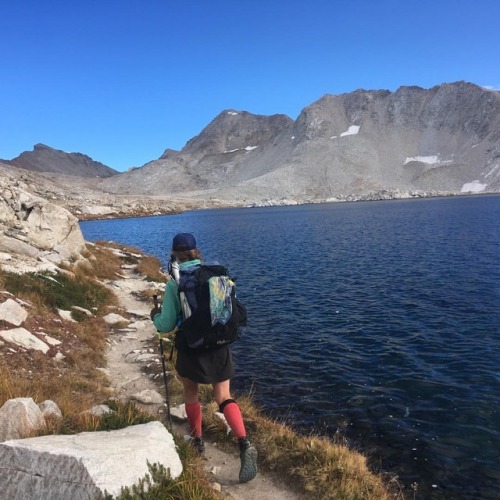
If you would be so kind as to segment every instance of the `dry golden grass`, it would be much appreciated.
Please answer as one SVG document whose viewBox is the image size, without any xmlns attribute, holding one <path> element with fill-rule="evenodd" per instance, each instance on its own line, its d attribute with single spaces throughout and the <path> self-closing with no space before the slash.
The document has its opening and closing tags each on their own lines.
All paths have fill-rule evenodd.
<svg viewBox="0 0 500 500">
<path fill-rule="evenodd" d="M 17 293 L 16 296 L 25 302 L 29 304 L 31 308 L 30 312 L 38 315 L 42 317 L 46 314 L 50 314 L 50 308 L 47 306 L 43 296 L 38 291 L 34 291 L 26 290 L 27 291 Z"/>
<path fill-rule="evenodd" d="M 88 257 L 92 264 L 93 270 L 93 274 L 101 279 L 116 279 L 121 272 L 121 266 L 122 262 L 120 258 L 112 252 L 109 251 L 108 248 L 116 248 L 116 245 L 106 242 L 96 242 L 95 245 L 87 246 Z"/>
<path fill-rule="evenodd" d="M 95 274 L 101 278 L 106 279 L 116 279 L 117 275 L 121 274 L 123 264 L 136 265 L 135 272 L 150 281 L 165 282 L 167 278 L 165 274 L 161 271 L 161 263 L 157 257 L 143 254 L 141 250 L 131 246 L 118 244 L 111 242 L 97 241 L 91 246 L 87 246 L 87 256 L 92 262 Z M 117 250 L 125 256 L 120 257 L 113 253 L 110 249 Z"/>
<path fill-rule="evenodd" d="M 107 289 L 95 281 L 94 273 L 80 267 L 74 267 L 68 273 L 53 275 L 47 273 L 19 275 L 0 271 L 1 287 L 27 303 L 28 317 L 22 326 L 36 335 L 42 332 L 61 342 L 60 347 L 53 346 L 46 354 L 33 350 L 25 350 L 14 347 L 14 352 L 6 345 L 0 351 L 2 361 L 0 372 L 0 405 L 9 399 L 17 397 L 32 397 L 37 403 L 49 398 L 56 402 L 64 414 L 79 413 L 109 397 L 109 381 L 98 368 L 106 365 L 105 351 L 108 327 L 101 316 L 109 306 L 117 302 L 116 297 Z M 79 322 L 63 321 L 56 312 L 58 308 L 71 309 L 72 305 L 77 305 L 93 311 L 99 316 L 88 317 L 80 312 Z M 66 358 L 58 362 L 54 357 L 59 348 Z M 6 323 L 2 327 L 7 329 L 13 326 Z"/>
<path fill-rule="evenodd" d="M 101 318 L 92 318 L 82 323 L 65 323 L 63 327 L 59 319 L 55 314 L 45 311 L 42 317 L 32 313 L 22 327 L 34 332 L 42 331 L 62 342 L 65 359 L 59 362 L 54 359 L 56 348 L 52 347 L 47 354 L 36 351 L 19 351 L 15 354 L 8 350 L 2 350 L 2 364 L 0 368 L 0 406 L 8 399 L 19 397 L 30 397 L 39 402 L 50 399 L 56 402 L 64 414 L 77 413 L 101 402 L 109 397 L 109 382 L 103 373 L 96 368 L 106 366 L 105 349 L 107 334 L 107 326 Z"/>
<path fill-rule="evenodd" d="M 152 281 L 165 282 L 167 278 L 165 274 L 161 270 L 161 263 L 158 258 L 151 256 L 144 256 L 137 264 L 136 272 L 141 275 Z"/>
</svg>

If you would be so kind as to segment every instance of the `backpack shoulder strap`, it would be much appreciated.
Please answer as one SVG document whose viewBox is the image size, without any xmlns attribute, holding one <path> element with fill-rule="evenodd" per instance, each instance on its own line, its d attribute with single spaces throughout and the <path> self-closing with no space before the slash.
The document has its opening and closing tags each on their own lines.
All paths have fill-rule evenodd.
<svg viewBox="0 0 500 500">
<path fill-rule="evenodd" d="M 187 281 L 192 281 L 192 277 L 195 276 L 197 270 L 199 269 L 200 265 L 194 265 L 179 270 L 179 281 L 178 283 L 179 287 L 179 291 L 182 291 L 186 285 Z"/>
</svg>

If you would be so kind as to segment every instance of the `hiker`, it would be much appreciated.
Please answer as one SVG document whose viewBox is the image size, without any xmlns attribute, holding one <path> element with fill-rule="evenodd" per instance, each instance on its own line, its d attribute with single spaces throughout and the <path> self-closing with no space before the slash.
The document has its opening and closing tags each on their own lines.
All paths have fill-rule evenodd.
<svg viewBox="0 0 500 500">
<path fill-rule="evenodd" d="M 257 472 L 257 452 L 247 438 L 245 427 L 239 406 L 230 396 L 230 380 L 234 373 L 232 354 L 228 344 L 208 349 L 194 349 L 189 347 L 182 329 L 183 318 L 178 273 L 171 273 L 176 277 L 167 281 L 161 308 L 156 306 L 151 312 L 151 319 L 159 332 L 172 332 L 177 325 L 180 329 L 176 334 L 175 344 L 177 349 L 176 369 L 183 384 L 185 407 L 191 434 L 192 443 L 200 454 L 204 453 L 205 447 L 202 435 L 202 409 L 199 400 L 199 384 L 212 384 L 214 398 L 231 429 L 238 440 L 240 451 L 241 466 L 239 474 L 239 482 L 247 482 L 254 478 Z M 197 268 L 202 264 L 202 257 L 193 235 L 189 233 L 179 233 L 173 238 L 172 249 L 172 267 L 182 274 L 183 270 Z"/>
</svg>

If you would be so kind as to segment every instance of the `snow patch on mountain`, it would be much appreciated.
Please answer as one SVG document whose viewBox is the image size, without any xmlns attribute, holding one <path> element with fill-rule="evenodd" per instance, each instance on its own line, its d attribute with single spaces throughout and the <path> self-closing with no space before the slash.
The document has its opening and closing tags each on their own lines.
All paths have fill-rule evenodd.
<svg viewBox="0 0 500 500">
<path fill-rule="evenodd" d="M 257 146 L 247 146 L 244 148 L 238 148 L 230 150 L 227 150 L 223 152 L 224 154 L 229 153 L 231 153 L 242 150 L 250 151 L 255 149 L 259 147 Z"/>
<path fill-rule="evenodd" d="M 357 135 L 360 129 L 360 126 L 356 125 L 352 125 L 350 126 L 349 126 L 348 130 L 340 134 L 340 138 L 341 137 L 352 135 Z"/>
<path fill-rule="evenodd" d="M 488 185 L 480 183 L 480 181 L 476 180 L 469 183 L 464 184 L 461 189 L 460 193 L 478 193 L 484 191 Z"/>
<path fill-rule="evenodd" d="M 407 163 L 415 161 L 427 164 L 435 164 L 439 163 L 439 155 L 433 155 L 431 156 L 425 156 L 407 157 L 404 163 L 406 165 Z"/>
<path fill-rule="evenodd" d="M 351 135 L 356 135 L 359 133 L 360 127 L 361 126 L 356 125 L 352 125 L 350 126 L 349 126 L 348 130 L 340 134 L 340 138 L 341 137 L 343 137 Z M 331 139 L 335 139 L 339 137 L 339 136 L 332 136 Z"/>
</svg>

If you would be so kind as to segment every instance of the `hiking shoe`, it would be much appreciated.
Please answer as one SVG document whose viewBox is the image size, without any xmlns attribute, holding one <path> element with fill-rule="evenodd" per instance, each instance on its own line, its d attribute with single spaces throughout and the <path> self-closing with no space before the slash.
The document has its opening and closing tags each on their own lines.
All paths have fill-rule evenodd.
<svg viewBox="0 0 500 500">
<path fill-rule="evenodd" d="M 199 437 L 198 437 L 191 439 L 191 444 L 192 444 L 199 454 L 201 456 L 203 456 L 205 452 L 205 444 L 203 438 Z"/>
<path fill-rule="evenodd" d="M 246 438 L 239 439 L 241 466 L 239 474 L 239 482 L 243 483 L 247 482 L 251 480 L 256 477 L 257 471 L 257 450 L 250 443 Z"/>
</svg>

